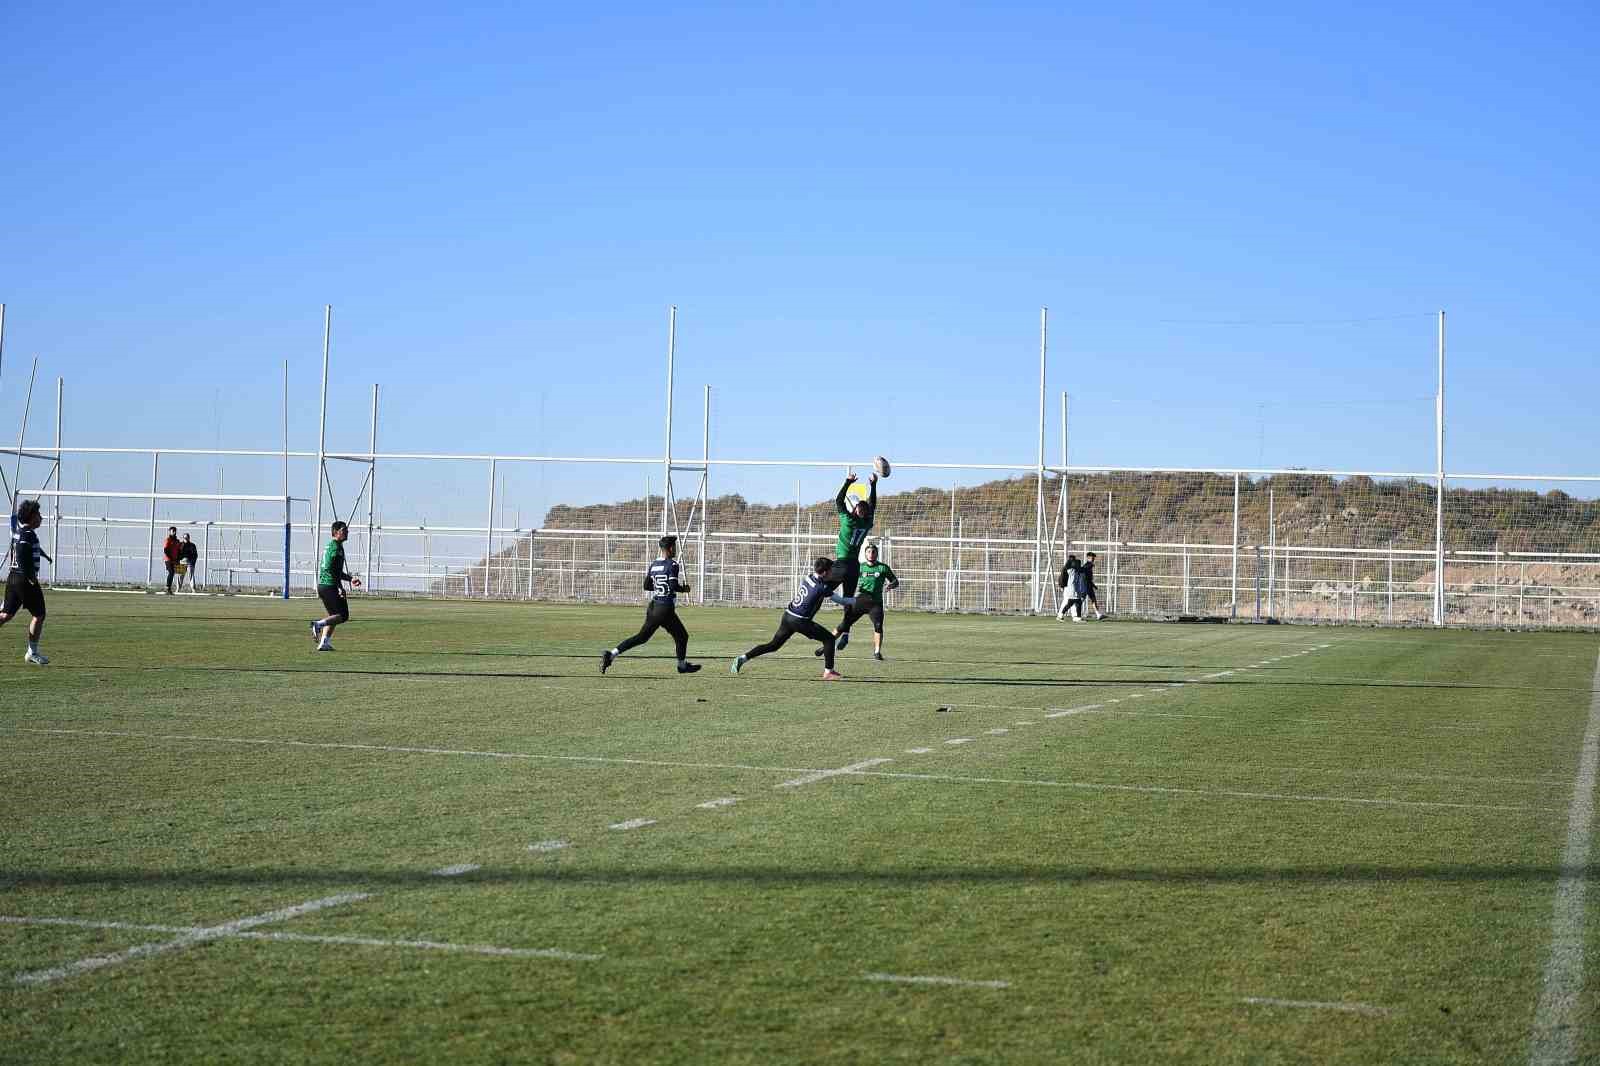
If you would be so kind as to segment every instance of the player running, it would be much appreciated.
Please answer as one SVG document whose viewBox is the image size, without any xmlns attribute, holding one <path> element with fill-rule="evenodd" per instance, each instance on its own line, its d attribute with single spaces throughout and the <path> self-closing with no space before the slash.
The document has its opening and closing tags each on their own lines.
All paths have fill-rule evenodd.
<svg viewBox="0 0 1600 1066">
<path fill-rule="evenodd" d="M 732 665 L 731 672 L 738 675 L 749 660 L 779 650 L 796 632 L 822 644 L 821 652 L 824 662 L 823 680 L 838 680 L 841 676 L 834 669 L 835 636 L 813 620 L 824 598 L 849 608 L 853 602 L 834 593 L 833 575 L 837 564 L 825 556 L 814 560 L 813 572 L 805 577 L 796 594 L 780 617 L 779 627 L 771 640 L 755 647 L 737 657 Z"/>
<path fill-rule="evenodd" d="M 829 583 L 842 586 L 844 597 L 849 598 L 855 595 L 861 572 L 859 553 L 874 522 L 877 503 L 877 487 L 878 475 L 875 470 L 869 477 L 869 497 L 850 504 L 848 498 L 849 487 L 858 479 L 853 472 L 847 475 L 835 501 L 840 525 L 836 549 L 837 558 L 828 577 Z"/>
<path fill-rule="evenodd" d="M 342 521 L 336 521 L 331 525 L 330 539 L 326 546 L 318 574 L 318 596 L 329 614 L 325 618 L 310 622 L 315 651 L 334 651 L 331 642 L 331 634 L 336 626 L 349 621 L 349 604 L 341 585 L 347 581 L 355 588 L 361 587 L 361 580 L 345 570 L 344 543 L 348 536 L 348 525 Z"/>
<path fill-rule="evenodd" d="M 871 617 L 874 633 L 873 659 L 883 662 L 882 647 L 885 591 L 899 588 L 899 579 L 888 564 L 879 562 L 877 544 L 868 544 L 865 549 L 866 558 L 860 569 L 859 589 L 854 599 L 854 606 L 846 610 L 844 619 L 835 631 L 835 651 L 842 651 L 848 643 L 850 628 L 863 617 Z M 819 649 L 815 654 L 820 656 L 823 650 Z"/>
<path fill-rule="evenodd" d="M 9 622 L 21 608 L 26 608 L 32 616 L 28 630 L 28 649 L 24 656 L 24 662 L 36 665 L 47 665 L 50 660 L 39 652 L 38 646 L 46 615 L 45 600 L 38 579 L 38 560 L 40 556 L 53 563 L 49 555 L 43 551 L 35 531 L 42 522 L 42 512 L 38 500 L 24 500 L 10 518 L 12 563 L 7 579 L 3 605 L 0 609 L 0 626 Z"/>
<path fill-rule="evenodd" d="M 665 629 L 674 638 L 678 673 L 685 674 L 700 671 L 700 665 L 688 662 L 686 657 L 688 633 L 676 614 L 676 594 L 690 592 L 690 586 L 679 582 L 680 568 L 676 560 L 677 537 L 669 535 L 659 538 L 660 557 L 647 568 L 643 581 L 643 588 L 654 593 L 647 607 L 644 624 L 637 634 L 624 640 L 616 647 L 602 652 L 600 670 L 603 675 L 617 658 L 626 651 L 649 641 L 658 629 Z"/>
</svg>

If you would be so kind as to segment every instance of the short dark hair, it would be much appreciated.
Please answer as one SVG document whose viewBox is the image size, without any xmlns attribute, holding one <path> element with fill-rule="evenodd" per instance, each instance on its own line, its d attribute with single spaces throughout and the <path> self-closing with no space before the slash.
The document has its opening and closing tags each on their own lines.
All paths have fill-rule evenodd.
<svg viewBox="0 0 1600 1066">
<path fill-rule="evenodd" d="M 169 526 L 169 533 L 176 534 L 176 526 Z"/>
<path fill-rule="evenodd" d="M 348 528 L 347 522 L 342 521 L 335 521 L 331 527 L 331 532 L 335 533 Z"/>
<path fill-rule="evenodd" d="M 658 539 L 658 547 L 663 550 L 672 549 L 676 547 L 678 538 L 674 535 L 664 535 Z"/>
<path fill-rule="evenodd" d="M 821 573 L 831 570 L 833 566 L 833 560 L 827 557 L 819 557 L 814 560 L 813 567 L 814 572 Z"/>
<path fill-rule="evenodd" d="M 1095 552 L 1089 550 L 1086 557 L 1091 559 L 1097 557 Z"/>
<path fill-rule="evenodd" d="M 38 500 L 28 499 L 20 502 L 15 512 L 16 518 L 24 523 L 41 514 L 41 508 Z"/>
</svg>

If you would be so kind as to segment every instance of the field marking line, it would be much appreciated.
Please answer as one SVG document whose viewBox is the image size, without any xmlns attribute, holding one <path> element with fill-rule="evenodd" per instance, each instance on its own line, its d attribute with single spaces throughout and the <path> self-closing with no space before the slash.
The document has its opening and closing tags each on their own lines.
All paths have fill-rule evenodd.
<svg viewBox="0 0 1600 1066">
<path fill-rule="evenodd" d="M 804 776 L 780 783 L 774 788 L 792 788 L 799 787 L 837 776 L 857 774 L 876 766 L 891 762 L 889 758 L 872 758 L 840 768 L 810 772 Z"/>
<path fill-rule="evenodd" d="M 1597 777 L 1600 773 L 1600 655 L 1597 655 L 1590 706 L 1569 810 L 1568 829 L 1552 911 L 1549 958 L 1542 975 L 1529 1056 L 1530 1066 L 1577 1061 L 1584 979 L 1585 899 Z"/>
<path fill-rule="evenodd" d="M 481 869 L 481 864 L 461 863 L 440 868 L 431 872 L 434 877 L 455 877 Z"/>
<path fill-rule="evenodd" d="M 782 767 L 592 756 L 581 756 L 389 745 L 379 745 L 344 742 L 314 742 L 294 739 L 252 738 L 94 730 L 24 728 L 17 732 L 53 735 L 95 736 L 153 740 L 293 747 L 310 749 L 367 751 L 396 754 L 416 754 L 523 760 L 536 760 L 631 765 L 673 768 L 746 770 L 761 772 L 814 772 L 810 768 Z"/>
<path fill-rule="evenodd" d="M 323 898 L 213 926 L 189 929 L 172 940 L 139 945 L 111 955 L 91 957 L 50 969 L 22 973 L 15 976 L 14 983 L 40 985 L 141 958 L 183 949 L 214 939 L 236 935 L 257 926 L 287 920 L 324 909 L 371 898 L 369 893 L 346 893 Z"/>
<path fill-rule="evenodd" d="M 552 958 L 577 961 L 593 961 L 603 959 L 604 955 L 569 952 L 557 949 L 512 948 L 493 945 L 476 945 L 416 940 L 396 940 L 344 935 L 319 935 L 278 932 L 240 931 L 218 935 L 218 939 L 244 939 L 284 942 L 379 947 L 398 947 L 507 957 Z M 185 934 L 196 934 L 208 931 L 200 927 L 183 927 L 76 919 L 0 916 L 0 924 L 55 926 Z"/>
<path fill-rule="evenodd" d="M 608 825 L 609 830 L 626 831 L 645 827 L 656 824 L 658 820 L 647 818 L 636 818 Z"/>
<path fill-rule="evenodd" d="M 1437 801 L 1426 801 L 1306 794 L 1295 794 L 1081 781 L 964 776 L 958 775 L 886 771 L 863 771 L 861 776 L 974 784 L 995 784 L 1062 788 L 1092 791 L 1110 791 L 1160 795 L 1180 795 L 1237 799 L 1316 803 L 1395 808 L 1521 811 L 1552 811 L 1558 809 L 1544 806 L 1486 804 Z"/>
<path fill-rule="evenodd" d="M 1029 720 L 1019 720 L 1014 723 L 1015 726 L 1030 726 L 1037 723 Z"/>
<path fill-rule="evenodd" d="M 1101 708 L 1104 704 L 1098 703 L 1071 708 L 1054 710 L 1050 713 L 1043 715 L 1047 719 L 1052 719 L 1084 713 Z"/>
<path fill-rule="evenodd" d="M 721 797 L 695 805 L 697 809 L 717 809 L 733 805 L 739 802 L 739 797 Z"/>
<path fill-rule="evenodd" d="M 929 754 L 933 749 L 926 747 L 918 747 L 905 749 L 905 753 L 912 754 Z"/>
<path fill-rule="evenodd" d="M 867 973 L 862 975 L 863 980 L 879 982 L 990 988 L 991 989 L 1006 989 L 1011 987 L 1010 982 L 1001 980 L 974 980 L 943 976 L 919 976 L 897 975 L 882 973 Z"/>
<path fill-rule="evenodd" d="M 1009 728 L 1001 727 L 985 730 L 986 735 L 992 735 L 996 736 L 1005 735 L 1010 732 Z"/>
<path fill-rule="evenodd" d="M 568 841 L 556 839 L 534 842 L 528 845 L 527 850 L 535 852 L 551 852 L 567 848 L 571 846 Z"/>
<path fill-rule="evenodd" d="M 972 743 L 974 738 L 952 738 L 944 741 L 945 745 L 960 745 Z"/>
<path fill-rule="evenodd" d="M 1342 1003 L 1338 1002 L 1303 1001 L 1265 997 L 1242 997 L 1241 1002 L 1248 1004 L 1288 1008 L 1317 1009 L 1328 1010 L 1374 1016 L 1389 1016 L 1395 1013 L 1393 1009 L 1357 1002 Z"/>
</svg>

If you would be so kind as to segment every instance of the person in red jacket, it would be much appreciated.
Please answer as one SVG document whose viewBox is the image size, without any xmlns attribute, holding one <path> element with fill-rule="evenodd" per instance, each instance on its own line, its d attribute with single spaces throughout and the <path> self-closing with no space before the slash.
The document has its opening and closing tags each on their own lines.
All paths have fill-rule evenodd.
<svg viewBox="0 0 1600 1066">
<path fill-rule="evenodd" d="M 163 550 L 166 572 L 166 594 L 172 594 L 177 564 L 182 560 L 182 546 L 177 536 L 175 527 L 169 527 L 168 533 L 164 543 Z"/>
</svg>

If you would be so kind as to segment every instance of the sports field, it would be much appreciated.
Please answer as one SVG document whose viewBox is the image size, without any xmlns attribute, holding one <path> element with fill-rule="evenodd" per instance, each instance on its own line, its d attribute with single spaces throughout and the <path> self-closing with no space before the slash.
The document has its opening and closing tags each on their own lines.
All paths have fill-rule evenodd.
<svg viewBox="0 0 1600 1066">
<path fill-rule="evenodd" d="M 683 609 L 701 674 L 677 676 L 665 633 L 599 676 L 598 653 L 638 627 L 638 609 L 357 600 L 332 654 L 311 653 L 312 602 L 51 593 L 46 668 L 24 666 L 21 624 L 1 630 L 0 1062 L 1350 1062 L 1600 1062 L 1600 885 L 1564 865 L 1592 835 L 1596 674 L 1600 638 L 1589 634 L 1183 625 L 889 614 L 885 663 L 871 662 L 867 625 L 839 660 L 845 681 L 826 684 L 804 639 L 730 677 L 730 658 L 771 635 L 779 610 Z M 1590 978 L 1574 1000 L 1573 964 Z"/>
</svg>

